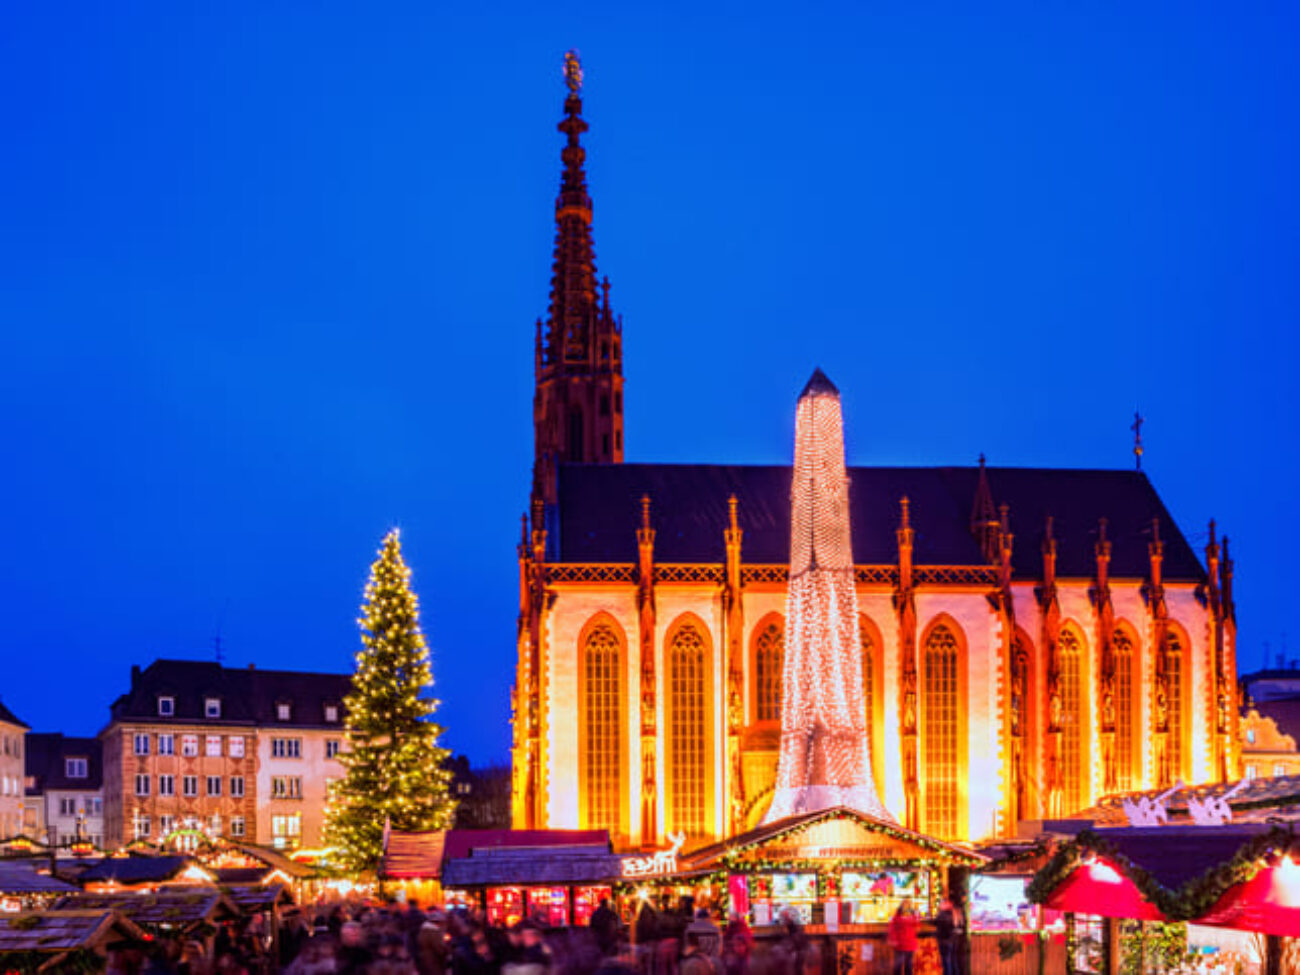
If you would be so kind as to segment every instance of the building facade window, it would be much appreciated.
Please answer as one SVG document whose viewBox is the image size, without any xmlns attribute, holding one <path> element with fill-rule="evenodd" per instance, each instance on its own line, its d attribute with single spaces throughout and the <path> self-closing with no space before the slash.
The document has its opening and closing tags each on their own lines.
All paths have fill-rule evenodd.
<svg viewBox="0 0 1300 975">
<path fill-rule="evenodd" d="M 158 776 L 158 794 L 161 796 L 173 796 L 175 793 L 174 775 L 168 774 L 164 774 Z"/>
<path fill-rule="evenodd" d="M 1273 767 L 1273 777 L 1279 777 L 1287 775 L 1286 765 L 1279 763 L 1275 763 Z"/>
<path fill-rule="evenodd" d="M 175 815 L 164 814 L 159 816 L 159 832 L 160 836 L 165 837 L 172 833 L 175 828 Z"/>
<path fill-rule="evenodd" d="M 159 755 L 174 755 L 174 735 L 170 733 L 166 733 L 157 735 L 157 750 Z"/>
<path fill-rule="evenodd" d="M 337 739 L 327 739 L 325 743 L 325 757 L 328 759 L 336 758 L 340 751 L 341 742 Z"/>
<path fill-rule="evenodd" d="M 160 716 L 169 717 L 174 715 L 175 711 L 175 699 L 171 696 L 160 696 L 157 700 L 157 711 Z"/>
<path fill-rule="evenodd" d="M 1251 764 L 1247 764 L 1244 769 L 1246 780 L 1254 780 L 1257 776 L 1257 769 L 1255 765 Z"/>
<path fill-rule="evenodd" d="M 230 834 L 234 837 L 243 837 L 245 834 L 245 820 L 243 816 L 232 816 L 230 823 Z"/>
<path fill-rule="evenodd" d="M 97 796 L 87 796 L 85 799 L 85 807 L 88 814 L 93 815 L 102 815 L 102 797 Z"/>
<path fill-rule="evenodd" d="M 337 723 L 339 719 L 338 709 L 337 705 L 325 705 L 324 712 L 325 721 L 328 723 Z"/>
<path fill-rule="evenodd" d="M 924 744 L 924 785 L 923 794 L 925 831 L 945 839 L 959 838 L 961 834 L 960 814 L 962 789 L 960 751 L 962 740 L 960 723 L 959 648 L 957 637 L 949 626 L 941 623 L 932 628 L 925 641 L 921 732 Z"/>
<path fill-rule="evenodd" d="M 1135 694 L 1134 676 L 1136 672 L 1133 634 L 1123 626 L 1116 628 L 1112 642 L 1115 666 L 1114 700 L 1115 718 L 1115 762 L 1116 784 L 1121 791 L 1127 791 L 1137 788 L 1139 778 L 1135 775 L 1136 759 L 1135 755 L 1136 747 L 1135 731 L 1137 698 Z"/>
<path fill-rule="evenodd" d="M 301 738 L 272 738 L 272 756 L 276 758 L 301 758 Z"/>
<path fill-rule="evenodd" d="M 197 735 L 182 735 L 182 755 L 185 757 L 197 757 L 199 750 L 199 741 Z"/>
<path fill-rule="evenodd" d="M 135 795 L 140 796 L 150 796 L 150 777 L 146 774 L 135 774 Z"/>
<path fill-rule="evenodd" d="M 186 797 L 197 797 L 198 793 L 198 777 L 195 775 L 186 775 L 182 777 L 182 783 L 183 795 Z"/>
<path fill-rule="evenodd" d="M 149 735 L 144 733 L 138 733 L 134 735 L 133 745 L 134 743 L 134 754 L 138 756 L 150 754 L 150 746 Z"/>
<path fill-rule="evenodd" d="M 669 832 L 683 831 L 691 838 L 707 834 L 707 749 L 709 713 L 708 676 L 708 647 L 695 624 L 687 623 L 675 632 L 668 647 L 667 784 L 667 816 Z"/>
<path fill-rule="evenodd" d="M 72 779 L 88 778 L 88 759 L 79 757 L 70 757 L 65 759 L 65 777 Z"/>
<path fill-rule="evenodd" d="M 1085 665 L 1083 640 L 1072 626 L 1063 627 L 1057 642 L 1060 665 L 1061 729 L 1061 764 L 1063 812 L 1068 815 L 1085 808 L 1089 803 L 1090 785 L 1088 779 L 1089 764 L 1085 758 L 1085 700 L 1084 693 Z"/>
<path fill-rule="evenodd" d="M 221 718 L 222 708 L 222 703 L 219 698 L 209 697 L 205 699 L 205 717 L 212 719 Z"/>
<path fill-rule="evenodd" d="M 210 797 L 219 797 L 222 793 L 222 776 L 206 776 L 206 794 Z"/>
<path fill-rule="evenodd" d="M 59 815 L 64 817 L 76 815 L 76 801 L 74 797 L 61 797 L 59 800 Z"/>
<path fill-rule="evenodd" d="M 754 662 L 755 688 L 755 717 L 757 721 L 779 722 L 781 713 L 784 646 L 783 624 L 774 620 L 761 627 L 755 639 Z"/>
<path fill-rule="evenodd" d="M 302 779 L 298 776 L 273 776 L 272 781 L 272 798 L 279 799 L 300 799 L 302 795 Z"/>
<path fill-rule="evenodd" d="M 134 821 L 134 828 L 133 830 L 135 839 L 145 839 L 149 837 L 151 828 L 151 823 L 149 815 L 137 815 Z"/>
<path fill-rule="evenodd" d="M 282 849 L 297 846 L 301 835 L 301 813 L 292 813 L 290 814 L 277 814 L 272 816 L 272 833 L 273 847 Z"/>
<path fill-rule="evenodd" d="M 1168 778 L 1170 785 L 1184 777 L 1184 717 L 1185 707 L 1184 646 L 1180 635 L 1171 628 L 1166 632 L 1166 664 L 1168 721 L 1167 756 L 1169 771 Z"/>
<path fill-rule="evenodd" d="M 292 709 L 290 704 L 286 702 L 282 702 L 276 704 L 276 712 L 277 720 L 284 722 L 290 721 L 292 716 Z"/>
<path fill-rule="evenodd" d="M 615 836 L 621 834 L 623 744 L 621 642 L 612 626 L 601 622 L 587 633 L 582 650 L 582 745 L 581 762 L 583 814 L 584 828 L 609 830 Z"/>
<path fill-rule="evenodd" d="M 205 737 L 205 754 L 209 757 L 220 757 L 222 753 L 222 740 L 220 735 Z"/>
<path fill-rule="evenodd" d="M 236 798 L 242 798 L 245 794 L 245 779 L 241 776 L 232 776 L 230 779 L 230 796 Z"/>
<path fill-rule="evenodd" d="M 244 739 L 242 736 L 231 736 L 228 740 L 228 756 L 234 758 L 243 758 L 245 753 Z"/>
</svg>

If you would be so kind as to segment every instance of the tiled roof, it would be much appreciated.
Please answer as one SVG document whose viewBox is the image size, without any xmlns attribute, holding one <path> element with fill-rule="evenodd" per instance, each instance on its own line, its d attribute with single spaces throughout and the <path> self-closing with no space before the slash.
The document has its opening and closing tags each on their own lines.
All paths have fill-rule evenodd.
<svg viewBox="0 0 1300 975">
<path fill-rule="evenodd" d="M 511 884 L 558 884 L 611 883 L 621 876 L 622 858 L 598 847 L 583 846 L 555 846 L 547 849 L 544 856 L 539 856 L 537 849 L 517 848 L 487 848 L 474 850 L 471 856 L 445 859 L 440 882 L 447 887 L 469 887 Z"/>
<path fill-rule="evenodd" d="M 0 913 L 0 954 L 11 952 L 37 952 L 58 954 L 84 948 L 98 947 L 122 938 L 142 939 L 145 935 L 136 925 L 115 912 L 106 910 L 36 912 L 8 915 Z"/>
<path fill-rule="evenodd" d="M 785 564 L 789 557 L 791 468 L 784 466 L 644 464 L 567 464 L 560 467 L 558 508 L 548 513 L 550 557 L 559 562 L 635 562 L 641 496 L 650 495 L 657 563 L 722 563 L 730 494 L 738 498 L 738 523 L 743 530 L 742 561 L 751 564 Z M 1015 578 L 1041 577 L 1041 543 L 1046 516 L 1053 516 L 1058 555 L 1057 572 L 1063 578 L 1092 578 L 1099 518 L 1106 517 L 1112 549 L 1111 575 L 1118 579 L 1146 578 L 1153 519 L 1158 518 L 1165 547 L 1163 569 L 1169 581 L 1201 581 L 1205 571 L 1144 473 L 1135 471 L 987 467 L 994 505 L 1007 504 L 1014 540 L 1013 567 Z M 970 530 L 970 516 L 979 476 L 978 467 L 857 467 L 849 469 L 853 555 L 858 564 L 896 563 L 900 497 L 909 497 L 915 537 L 914 563 L 921 565 L 981 565 L 985 560 Z"/>
<path fill-rule="evenodd" d="M 226 894 L 244 913 L 256 913 L 265 911 L 278 904 L 293 904 L 293 896 L 284 885 L 277 883 L 267 885 L 256 883 L 252 884 L 231 884 L 224 887 Z"/>
<path fill-rule="evenodd" d="M 351 675 L 341 674 L 226 668 L 216 662 L 160 659 L 138 672 L 133 668 L 131 688 L 110 706 L 114 720 L 145 720 L 153 722 L 208 723 L 216 725 L 247 724 L 290 727 L 341 727 L 345 716 L 341 701 L 351 688 Z M 209 696 L 221 700 L 221 718 L 206 718 L 205 701 Z M 158 715 L 158 697 L 174 697 L 174 715 Z M 339 707 L 339 722 L 325 721 L 326 704 Z M 278 704 L 290 704 L 290 721 L 278 720 Z"/>
<path fill-rule="evenodd" d="M 31 727 L 20 719 L 0 701 L 0 723 L 7 723 L 19 726 L 26 729 Z"/>
<path fill-rule="evenodd" d="M 49 790 L 99 790 L 102 784 L 101 744 L 98 738 L 68 737 L 58 733 L 30 733 L 26 735 L 25 776 L 36 780 L 27 790 L 29 794 L 39 794 Z M 66 758 L 86 758 L 88 775 L 83 778 L 68 778 Z"/>
<path fill-rule="evenodd" d="M 485 854 L 495 850 L 513 850 L 535 859 L 549 859 L 553 848 L 586 849 L 590 854 L 604 856 L 612 851 L 607 830 L 490 830 L 458 829 L 447 831 L 391 831 L 384 861 L 384 874 L 392 878 L 421 878 L 438 877 L 444 866 L 453 860 L 466 859 L 480 852 Z M 544 856 L 538 856 L 541 849 L 546 851 Z"/>
</svg>

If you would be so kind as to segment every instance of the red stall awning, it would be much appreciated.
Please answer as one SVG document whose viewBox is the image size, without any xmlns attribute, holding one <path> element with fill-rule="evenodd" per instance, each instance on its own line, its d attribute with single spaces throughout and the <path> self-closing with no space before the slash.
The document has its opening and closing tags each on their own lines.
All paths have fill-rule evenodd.
<svg viewBox="0 0 1300 975">
<path fill-rule="evenodd" d="M 1209 912 L 1193 921 L 1198 924 L 1225 927 L 1287 937 L 1300 937 L 1300 866 L 1289 856 L 1284 856 L 1278 864 L 1263 867 L 1251 880 L 1229 887 Z"/>
<path fill-rule="evenodd" d="M 1111 862 L 1101 857 L 1090 857 L 1080 863 L 1051 893 L 1044 902 L 1044 907 L 1058 911 L 1109 917 L 1159 921 L 1167 920 L 1166 916 L 1154 905 L 1145 900 L 1138 886 Z"/>
</svg>

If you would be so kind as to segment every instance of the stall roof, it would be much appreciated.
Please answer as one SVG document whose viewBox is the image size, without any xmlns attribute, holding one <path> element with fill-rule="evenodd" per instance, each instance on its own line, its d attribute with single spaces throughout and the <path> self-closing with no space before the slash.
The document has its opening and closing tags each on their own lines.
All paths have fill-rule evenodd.
<svg viewBox="0 0 1300 975">
<path fill-rule="evenodd" d="M 0 954 L 11 952 L 36 952 L 56 955 L 81 949 L 95 948 L 120 938 L 144 939 L 144 932 L 127 918 L 112 910 L 61 910 L 8 915 L 0 915 Z"/>
<path fill-rule="evenodd" d="M 128 856 L 124 857 L 107 857 L 88 867 L 77 878 L 80 884 L 114 882 L 125 885 L 132 884 L 162 883 L 171 881 L 188 868 L 198 864 L 193 859 L 183 856 Z"/>
<path fill-rule="evenodd" d="M 1204 799 L 1234 793 L 1227 801 L 1233 813 L 1233 823 L 1265 822 L 1280 819 L 1300 819 L 1300 776 L 1279 776 L 1182 787 L 1171 793 L 1164 802 L 1171 824 L 1193 825 L 1188 810 L 1188 798 Z M 1125 799 L 1136 800 L 1142 797 L 1157 798 L 1169 790 L 1146 790 L 1115 794 L 1101 799 L 1095 806 L 1081 811 L 1071 818 L 1094 821 L 1098 827 L 1116 827 L 1128 825 L 1122 804 Z"/>
<path fill-rule="evenodd" d="M 38 872 L 36 864 L 31 861 L 9 861 L 0 863 L 0 894 L 16 895 L 31 894 L 59 894 L 72 892 L 76 890 L 74 886 L 56 878 Z"/>
<path fill-rule="evenodd" d="M 978 852 L 943 841 L 845 807 L 836 807 L 785 818 L 695 850 L 678 859 L 683 872 L 701 869 L 749 850 L 777 844 L 780 840 L 839 822 L 850 824 L 859 835 L 875 840 L 884 837 L 897 845 L 890 855 L 896 858 L 901 851 L 914 850 L 918 859 L 936 856 L 957 863 L 972 865 L 984 863 L 988 858 Z M 809 839 L 806 859 L 869 859 L 872 854 L 865 849 L 843 847 L 838 839 L 833 845 Z"/>
<path fill-rule="evenodd" d="M 224 890 L 231 900 L 245 913 L 260 913 L 268 910 L 277 905 L 294 903 L 293 896 L 284 885 L 276 883 L 267 885 L 257 884 L 241 884 L 226 886 Z"/>
<path fill-rule="evenodd" d="M 549 846 L 544 856 L 539 856 L 537 847 L 509 848 L 475 848 L 468 857 L 447 858 L 443 864 L 442 883 L 448 887 L 466 887 L 528 885 L 561 885 L 609 883 L 619 878 L 622 868 L 622 857 L 596 847 L 583 846 Z"/>
<path fill-rule="evenodd" d="M 279 851 L 269 847 L 254 844 L 233 842 L 230 845 L 241 853 L 265 864 L 271 869 L 282 871 L 286 876 L 296 879 L 307 879 L 317 876 L 317 870 L 312 866 L 293 859 Z"/>
<path fill-rule="evenodd" d="M 218 889 L 192 886 L 179 889 L 172 889 L 149 893 L 131 892 L 104 894 L 81 893 L 64 898 L 56 905 L 56 909 L 115 910 L 138 925 L 150 927 L 168 925 L 185 927 L 201 923 L 235 919 L 241 914 L 237 906 Z"/>
</svg>

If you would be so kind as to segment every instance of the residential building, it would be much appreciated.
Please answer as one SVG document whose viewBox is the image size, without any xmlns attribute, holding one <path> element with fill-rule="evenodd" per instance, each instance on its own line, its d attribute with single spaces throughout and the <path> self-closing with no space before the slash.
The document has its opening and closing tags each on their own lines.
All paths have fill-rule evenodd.
<svg viewBox="0 0 1300 975">
<path fill-rule="evenodd" d="M 23 818 L 24 736 L 30 728 L 0 701 L 0 839 L 7 839 L 18 835 L 22 832 Z"/>
<path fill-rule="evenodd" d="M 195 826 L 228 837 L 287 848 L 318 844 L 328 781 L 343 774 L 335 756 L 343 739 L 343 700 L 351 681 L 347 675 L 228 668 L 213 662 L 162 659 L 143 669 L 133 666 L 130 690 L 113 702 L 109 723 L 102 732 L 104 775 L 104 821 L 106 846 L 117 847 L 141 838 L 158 843 L 179 827 Z"/>
<path fill-rule="evenodd" d="M 80 836 L 101 847 L 104 836 L 101 744 L 98 738 L 70 737 L 57 733 L 29 733 L 26 737 L 25 778 L 25 817 L 23 833 L 57 845 L 66 845 Z"/>
<path fill-rule="evenodd" d="M 1300 753 L 1297 749 L 1297 742 L 1300 738 L 1300 698 L 1280 698 L 1256 702 L 1247 702 L 1241 721 L 1241 748 L 1244 777 L 1248 779 L 1300 775 Z"/>
</svg>

